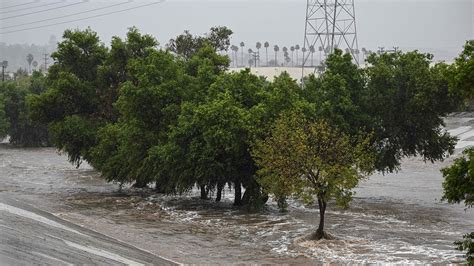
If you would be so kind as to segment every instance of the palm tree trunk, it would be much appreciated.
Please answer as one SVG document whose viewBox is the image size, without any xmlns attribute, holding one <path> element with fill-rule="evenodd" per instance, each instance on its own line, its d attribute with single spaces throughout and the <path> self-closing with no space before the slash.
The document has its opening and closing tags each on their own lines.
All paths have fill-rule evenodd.
<svg viewBox="0 0 474 266">
<path fill-rule="evenodd" d="M 255 67 L 260 66 L 260 61 L 259 63 L 260 57 L 259 59 L 260 56 L 259 49 L 257 49 L 258 59 L 256 56 L 255 61 Z"/>
<path fill-rule="evenodd" d="M 268 68 L 268 48 L 266 48 L 266 65 Z"/>
</svg>

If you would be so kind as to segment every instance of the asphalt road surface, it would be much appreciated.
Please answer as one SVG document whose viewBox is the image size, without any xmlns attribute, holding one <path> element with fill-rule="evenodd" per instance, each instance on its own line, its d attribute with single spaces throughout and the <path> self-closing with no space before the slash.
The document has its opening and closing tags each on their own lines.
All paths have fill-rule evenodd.
<svg viewBox="0 0 474 266">
<path fill-rule="evenodd" d="M 47 265 L 97 264 L 104 265 L 176 265 L 175 263 L 106 236 L 63 220 L 49 213 L 39 210 L 34 207 L 13 199 L 0 195 L 0 265 L 30 265 L 34 264 Z"/>
</svg>

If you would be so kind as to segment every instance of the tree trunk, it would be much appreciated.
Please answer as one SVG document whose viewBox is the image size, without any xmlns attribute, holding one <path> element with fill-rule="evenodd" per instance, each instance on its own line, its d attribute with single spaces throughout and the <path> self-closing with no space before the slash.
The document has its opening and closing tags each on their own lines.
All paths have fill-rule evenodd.
<svg viewBox="0 0 474 266">
<path fill-rule="evenodd" d="M 133 186 L 135 188 L 146 188 L 148 184 L 149 183 L 143 180 L 136 180 Z"/>
<path fill-rule="evenodd" d="M 319 225 L 317 231 L 317 232 L 321 233 L 325 232 L 324 231 L 325 213 L 327 204 L 325 201 L 325 200 L 318 196 L 318 201 L 320 220 Z"/>
<path fill-rule="evenodd" d="M 318 195 L 318 203 L 320 215 L 320 222 L 317 231 L 312 235 L 311 235 L 310 239 L 315 240 L 319 240 L 324 239 L 331 240 L 335 238 L 328 234 L 324 231 L 325 219 L 325 213 L 327 205 L 327 203 L 323 196 L 324 195 Z"/>
<path fill-rule="evenodd" d="M 200 188 L 201 192 L 201 196 L 200 199 L 205 200 L 209 199 L 207 197 L 207 192 L 206 187 L 205 185 L 201 185 Z"/>
<path fill-rule="evenodd" d="M 155 185 L 155 191 L 158 193 L 165 193 L 165 191 L 157 182 Z"/>
<path fill-rule="evenodd" d="M 224 186 L 222 186 L 218 185 L 217 189 L 216 202 L 220 202 L 222 197 L 222 191 Z"/>
<path fill-rule="evenodd" d="M 235 187 L 235 191 L 234 206 L 241 206 L 242 204 L 242 196 L 241 185 L 241 181 L 239 180 L 240 181 L 236 181 L 234 185 Z"/>
<path fill-rule="evenodd" d="M 266 48 L 266 65 L 268 68 L 268 48 Z"/>
</svg>

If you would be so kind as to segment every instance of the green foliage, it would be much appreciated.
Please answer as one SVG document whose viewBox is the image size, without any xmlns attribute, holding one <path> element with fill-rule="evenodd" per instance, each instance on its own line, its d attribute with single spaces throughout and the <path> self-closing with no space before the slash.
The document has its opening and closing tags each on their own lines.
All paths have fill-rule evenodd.
<svg viewBox="0 0 474 266">
<path fill-rule="evenodd" d="M 212 27 L 209 33 L 203 36 L 194 36 L 188 31 L 186 31 L 182 34 L 178 36 L 174 39 L 171 39 L 167 45 L 167 47 L 169 50 L 187 60 L 191 59 L 195 55 L 206 45 L 210 46 L 216 51 L 227 51 L 230 45 L 230 36 L 234 33 L 226 27 Z"/>
<path fill-rule="evenodd" d="M 348 55 L 343 55 L 341 51 L 337 50 L 326 60 L 327 70 L 319 77 L 310 77 L 306 82 L 306 96 L 310 102 L 314 102 L 318 105 L 317 114 L 335 124 L 342 130 L 351 135 L 361 131 L 374 134 L 373 140 L 375 149 L 377 153 L 376 168 L 380 171 L 393 171 L 399 169 L 401 158 L 408 156 L 420 156 L 429 161 L 440 160 L 453 151 L 455 140 L 442 130 L 443 122 L 442 118 L 457 108 L 456 103 L 457 95 L 452 94 L 448 86 L 449 79 L 439 73 L 446 73 L 441 65 L 430 67 L 432 56 L 418 52 L 371 54 L 367 60 L 369 66 L 365 69 L 357 69 Z"/>
<path fill-rule="evenodd" d="M 37 122 L 31 120 L 30 116 L 31 112 L 28 106 L 28 99 L 35 96 L 45 90 L 44 77 L 40 72 L 34 72 L 31 77 L 25 77 L 15 82 L 7 82 L 0 84 L 0 139 L 8 135 L 11 144 L 22 146 L 45 146 L 49 145 L 49 139 L 46 127 L 44 124 Z"/>
<path fill-rule="evenodd" d="M 472 208 L 474 205 L 474 149 L 471 148 L 464 151 L 462 157 L 455 159 L 452 165 L 441 170 L 444 177 L 443 187 L 444 191 L 443 200 L 453 204 L 459 204 L 464 202 L 465 206 Z M 454 91 L 468 99 L 472 99 L 474 90 L 474 40 L 467 41 L 463 51 L 451 67 L 444 67 L 445 71 L 450 79 L 450 89 Z M 457 249 L 461 251 L 466 251 L 466 258 L 469 265 L 474 265 L 474 232 L 464 236 L 464 240 L 456 242 Z"/>
<path fill-rule="evenodd" d="M 312 204 L 315 197 L 324 202 L 334 198 L 340 206 L 346 207 L 352 196 L 351 190 L 356 187 L 359 181 L 372 171 L 373 157 L 370 152 L 370 138 L 353 138 L 330 126 L 327 122 L 320 120 L 312 122 L 299 113 L 286 113 L 275 121 L 271 134 L 268 138 L 257 142 L 253 149 L 253 155 L 259 168 L 258 173 L 260 177 L 259 182 L 268 192 L 273 194 L 279 200 L 295 195 L 308 204 Z"/>
<path fill-rule="evenodd" d="M 147 56 L 157 45 L 155 39 L 148 35 L 141 35 L 136 28 L 131 28 L 128 33 L 125 42 L 114 36 L 110 50 L 101 43 L 96 33 L 89 29 L 82 31 L 77 30 L 73 31 L 67 30 L 63 35 L 64 40 L 58 44 L 58 50 L 51 55 L 55 60 L 55 64 L 50 67 L 47 80 L 48 90 L 40 95 L 30 99 L 30 105 L 33 111 L 32 118 L 36 121 L 49 124 L 53 143 L 61 150 L 67 152 L 71 163 L 79 165 L 83 159 L 99 166 L 105 164 L 94 159 L 92 150 L 98 143 L 100 139 L 97 135 L 101 128 L 118 119 L 119 113 L 115 106 L 120 86 L 129 79 L 129 64 L 134 61 Z"/>
<path fill-rule="evenodd" d="M 474 149 L 472 148 L 464 151 L 464 156 L 456 159 L 455 160 L 452 166 L 442 169 L 444 180 L 443 184 L 444 194 L 442 199 L 452 204 L 456 203 L 458 204 L 463 202 L 467 207 L 472 208 L 474 205 Z M 464 241 L 459 241 L 455 243 L 459 251 L 466 251 L 466 258 L 469 264 L 474 264 L 474 232 L 464 236 Z"/>
<path fill-rule="evenodd" d="M 442 117 L 455 110 L 446 107 L 451 106 L 445 102 L 451 98 L 446 86 L 439 83 L 439 78 L 430 66 L 432 56 L 415 52 L 402 54 L 401 52 L 378 55 L 373 54 L 366 60 L 373 66 L 367 67 L 367 74 L 370 79 L 368 83 L 369 106 L 365 107 L 368 113 L 377 118 L 374 122 L 377 127 L 371 128 L 381 140 L 389 140 L 379 145 L 380 154 L 377 164 L 378 168 L 392 170 L 398 167 L 400 159 L 404 156 L 413 156 L 420 155 L 426 160 L 434 161 L 443 159 L 447 152 L 452 154 L 455 140 L 442 130 L 443 122 Z"/>
<path fill-rule="evenodd" d="M 462 94 L 465 98 L 472 99 L 474 96 L 474 40 L 470 40 L 466 42 L 466 43 L 462 52 L 456 59 L 452 67 L 454 68 L 453 73 L 454 71 L 453 86 L 454 88 Z"/>
<path fill-rule="evenodd" d="M 49 131 L 56 147 L 61 151 L 67 153 L 70 162 L 79 167 L 83 159 L 89 162 L 90 156 L 90 147 L 93 147 L 96 143 L 96 133 L 98 126 L 95 121 L 76 115 L 65 116 L 64 120 L 50 123 L 49 127 Z"/>
<path fill-rule="evenodd" d="M 442 169 L 442 172 L 445 179 L 443 183 L 444 194 L 443 199 L 451 203 L 458 203 L 464 202 L 466 206 L 471 207 L 474 205 L 474 149 L 468 149 L 463 152 L 465 156 L 455 159 L 455 160 L 452 166 Z"/>
<path fill-rule="evenodd" d="M 474 232 L 472 232 L 472 233 L 464 235 L 463 240 L 464 241 L 459 241 L 455 242 L 456 246 L 457 246 L 457 250 L 466 252 L 466 255 L 465 255 L 468 265 L 474 265 Z"/>
<path fill-rule="evenodd" d="M 6 118 L 5 107 L 5 96 L 2 94 L 0 94 L 0 139 L 2 139 L 2 140 L 7 136 L 8 132 L 9 124 L 7 116 Z"/>
<path fill-rule="evenodd" d="M 218 53 L 228 49 L 231 31 L 224 27 L 215 27 L 205 36 L 194 36 L 187 32 L 170 41 L 166 50 L 157 49 L 157 42 L 152 36 L 140 34 L 136 28 L 130 28 L 125 39 L 114 37 L 109 48 L 100 42 L 97 34 L 90 29 L 66 31 L 57 51 L 52 55 L 55 60 L 46 79 L 34 86 L 34 91 L 41 94 L 27 97 L 33 120 L 49 125 L 52 142 L 62 151 L 67 153 L 71 162 L 78 165 L 85 159 L 108 180 L 123 183 L 136 182 L 140 184 L 155 183 L 161 191 L 169 193 L 183 193 L 198 185 L 207 193 L 214 190 L 220 191 L 226 185 L 236 188 L 236 203 L 265 202 L 265 193 L 260 184 L 280 198 L 282 207 L 286 197 L 295 194 L 309 201 L 315 193 L 321 202 L 335 197 L 341 204 L 349 202 L 351 191 L 361 177 L 361 172 L 368 171 L 374 153 L 377 170 L 396 170 L 402 157 L 421 154 L 426 160 L 437 160 L 452 151 L 454 140 L 441 130 L 443 116 L 452 110 L 459 100 L 455 84 L 456 69 L 442 64 L 430 68 L 430 57 L 416 52 L 371 55 L 368 69 L 361 69 L 352 63 L 351 57 L 338 50 L 327 59 L 325 73 L 306 79 L 303 91 L 298 83 L 285 73 L 270 82 L 251 74 L 248 69 L 238 73 L 228 73 L 229 58 Z M 315 187 L 309 181 L 297 183 L 296 187 L 272 187 L 282 183 L 256 182 L 257 164 L 251 153 L 252 145 L 269 140 L 275 135 L 275 123 L 287 126 L 288 135 L 292 130 L 281 114 L 292 114 L 296 111 L 304 126 L 295 125 L 295 141 L 307 141 L 302 144 L 309 159 L 301 155 L 288 159 L 296 165 L 304 164 L 308 167 L 311 159 L 317 159 L 321 180 L 327 180 Z M 335 157 L 330 159 L 324 151 L 315 152 L 310 148 L 328 142 L 333 146 L 327 148 Z M 239 192 L 242 185 L 247 190 L 243 196 Z M 43 92 L 41 83 L 49 89 Z"/>
</svg>

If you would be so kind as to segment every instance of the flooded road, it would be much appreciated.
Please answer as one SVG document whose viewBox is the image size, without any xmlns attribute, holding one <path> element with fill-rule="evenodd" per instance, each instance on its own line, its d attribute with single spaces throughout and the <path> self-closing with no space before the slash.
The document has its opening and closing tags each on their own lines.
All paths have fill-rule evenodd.
<svg viewBox="0 0 474 266">
<path fill-rule="evenodd" d="M 272 201 L 263 213 L 249 214 L 232 206 L 233 192 L 226 190 L 222 203 L 200 200 L 197 191 L 181 196 L 168 196 L 156 194 L 149 190 L 126 189 L 119 193 L 117 184 L 106 184 L 87 164 L 77 169 L 67 162 L 67 157 L 50 148 L 32 149 L 17 149 L 2 145 L 0 149 L 0 197 L 8 197 L 50 213 L 57 217 L 100 233 L 156 255 L 182 263 L 289 263 L 293 264 L 323 262 L 390 263 L 459 263 L 463 261 L 462 254 L 453 249 L 453 242 L 462 238 L 463 234 L 474 231 L 474 211 L 440 202 L 442 177 L 439 169 L 452 163 L 452 157 L 443 163 L 427 164 L 416 158 L 405 159 L 399 173 L 382 176 L 377 174 L 361 184 L 349 209 L 341 211 L 331 204 L 328 209 L 327 228 L 338 239 L 333 241 L 307 242 L 301 238 L 316 229 L 319 217 L 316 206 L 304 206 L 295 200 L 290 202 L 289 213 L 280 214 Z M 460 117 L 448 119 L 448 129 L 463 140 L 458 144 L 457 157 L 462 149 L 472 144 L 474 119 Z"/>
</svg>

